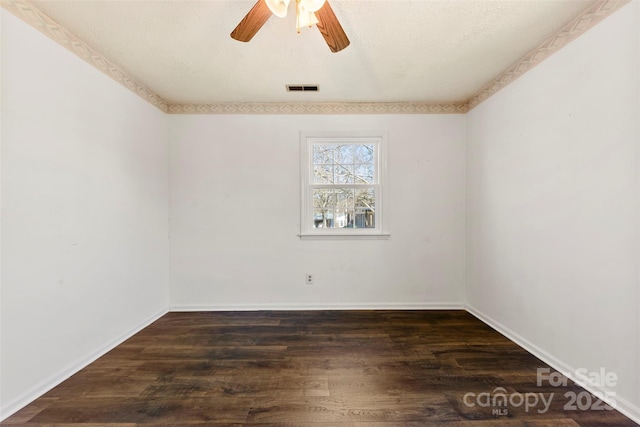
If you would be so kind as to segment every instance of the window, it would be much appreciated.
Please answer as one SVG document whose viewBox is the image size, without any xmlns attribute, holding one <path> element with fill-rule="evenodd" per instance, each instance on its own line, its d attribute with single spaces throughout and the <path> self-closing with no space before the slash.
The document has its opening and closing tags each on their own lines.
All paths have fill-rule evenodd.
<svg viewBox="0 0 640 427">
<path fill-rule="evenodd" d="M 302 134 L 301 139 L 302 185 L 301 238 L 329 237 L 334 238 L 388 238 L 384 208 L 386 149 L 386 135 L 381 133 L 351 134 Z"/>
</svg>

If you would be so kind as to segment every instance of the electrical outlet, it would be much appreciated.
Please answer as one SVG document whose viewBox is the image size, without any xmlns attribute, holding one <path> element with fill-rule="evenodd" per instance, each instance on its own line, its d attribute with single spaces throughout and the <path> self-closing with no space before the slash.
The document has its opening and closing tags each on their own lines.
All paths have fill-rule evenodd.
<svg viewBox="0 0 640 427">
<path fill-rule="evenodd" d="M 307 273 L 306 276 L 306 284 L 308 285 L 312 285 L 313 283 L 313 274 L 309 273 Z"/>
</svg>

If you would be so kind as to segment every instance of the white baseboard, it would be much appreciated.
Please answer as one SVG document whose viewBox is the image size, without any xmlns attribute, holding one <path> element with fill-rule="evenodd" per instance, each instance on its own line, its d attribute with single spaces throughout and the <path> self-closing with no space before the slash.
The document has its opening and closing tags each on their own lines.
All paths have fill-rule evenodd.
<svg viewBox="0 0 640 427">
<path fill-rule="evenodd" d="M 477 309 L 471 306 L 467 305 L 466 310 L 481 321 L 494 329 L 504 336 L 517 344 L 544 362 L 556 371 L 565 375 L 573 381 L 579 380 L 575 374 L 577 368 L 573 367 L 552 355 L 531 342 Z M 615 395 L 615 401 L 605 402 L 613 406 L 617 410 L 635 422 L 640 424 L 640 408 L 619 395 Z M 606 396 L 605 392 L 610 391 L 590 384 L 583 384 L 582 387 L 591 393 L 598 393 L 598 395 Z"/>
<path fill-rule="evenodd" d="M 5 407 L 0 408 L 0 421 L 2 421 L 15 413 L 75 374 L 105 354 L 157 320 L 168 312 L 166 309 L 156 313 L 143 321 L 134 328 L 110 341 L 87 357 L 74 363 L 66 369 L 48 378 L 32 388 L 21 396 L 7 403 Z"/>
<path fill-rule="evenodd" d="M 175 312 L 211 311 L 277 311 L 326 310 L 465 310 L 465 304 L 458 302 L 447 302 L 443 303 L 340 303 L 302 303 L 289 304 L 285 303 L 247 304 L 230 304 L 208 305 L 175 305 L 170 308 L 170 311 Z"/>
</svg>

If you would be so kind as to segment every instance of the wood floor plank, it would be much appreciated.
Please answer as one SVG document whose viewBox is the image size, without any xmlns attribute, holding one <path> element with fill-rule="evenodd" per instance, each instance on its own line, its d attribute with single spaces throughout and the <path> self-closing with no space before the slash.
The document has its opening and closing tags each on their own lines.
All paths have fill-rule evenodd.
<svg viewBox="0 0 640 427">
<path fill-rule="evenodd" d="M 629 427 L 638 425 L 616 411 L 566 411 L 564 393 L 584 393 L 583 389 L 569 380 L 564 386 L 537 385 L 536 369 L 548 366 L 468 313 L 460 310 L 426 311 L 363 310 L 359 311 L 322 311 L 201 312 L 169 313 L 0 424 L 4 427 L 153 427 L 167 426 L 202 427 L 242 426 L 299 427 L 423 427 Z M 481 404 L 478 396 L 491 396 L 499 392 L 512 396 L 535 394 L 548 398 L 549 406 L 540 412 L 540 406 L 525 407 L 512 401 L 505 406 Z"/>
<path fill-rule="evenodd" d="M 405 422 L 431 420 L 459 420 L 458 415 L 452 412 L 448 401 L 442 396 L 425 396 L 418 398 L 407 398 L 396 396 L 352 396 L 344 398 L 322 397 L 313 397 L 295 401 L 280 399 L 256 400 L 253 407 L 249 412 L 247 423 L 280 421 L 299 422 L 354 423 L 363 422 Z"/>
</svg>

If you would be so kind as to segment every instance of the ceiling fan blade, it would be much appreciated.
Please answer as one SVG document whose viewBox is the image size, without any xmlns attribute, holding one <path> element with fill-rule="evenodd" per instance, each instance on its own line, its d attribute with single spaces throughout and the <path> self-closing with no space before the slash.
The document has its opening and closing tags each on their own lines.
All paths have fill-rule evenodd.
<svg viewBox="0 0 640 427">
<path fill-rule="evenodd" d="M 319 22 L 317 26 L 329 47 L 333 53 L 340 51 L 348 46 L 350 42 L 328 1 L 327 0 L 322 7 L 322 8 L 315 12 L 315 14 Z"/>
<path fill-rule="evenodd" d="M 237 26 L 230 34 L 233 39 L 244 42 L 250 41 L 259 30 L 266 22 L 271 17 L 272 13 L 264 0 L 258 0 L 256 4 L 252 8 Z"/>
</svg>

